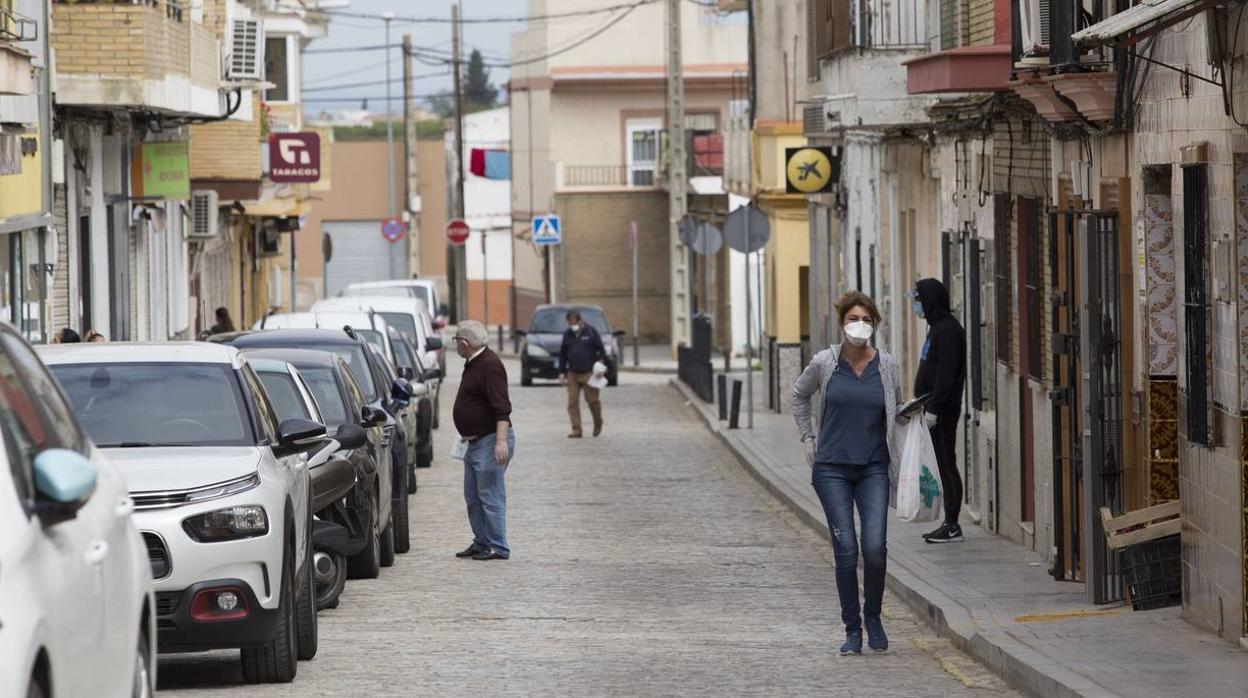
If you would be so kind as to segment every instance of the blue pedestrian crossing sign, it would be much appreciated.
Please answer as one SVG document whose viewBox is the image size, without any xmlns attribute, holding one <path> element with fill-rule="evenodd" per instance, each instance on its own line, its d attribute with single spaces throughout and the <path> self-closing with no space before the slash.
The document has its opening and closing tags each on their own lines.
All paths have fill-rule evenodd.
<svg viewBox="0 0 1248 698">
<path fill-rule="evenodd" d="M 558 215 L 550 214 L 546 215 L 536 216 L 532 219 L 532 238 L 534 243 L 540 245 L 558 245 L 562 243 L 561 221 Z"/>
</svg>

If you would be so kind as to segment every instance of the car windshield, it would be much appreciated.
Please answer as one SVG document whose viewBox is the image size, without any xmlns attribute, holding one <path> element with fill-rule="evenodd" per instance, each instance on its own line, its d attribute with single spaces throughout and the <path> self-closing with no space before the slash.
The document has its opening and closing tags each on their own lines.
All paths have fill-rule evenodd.
<svg viewBox="0 0 1248 698">
<path fill-rule="evenodd" d="M 290 419 L 312 419 L 305 402 L 296 385 L 291 374 L 287 372 L 258 371 L 258 375 L 279 421 L 284 421 Z"/>
<path fill-rule="evenodd" d="M 433 308 L 430 288 L 422 285 L 410 287 L 413 296 L 423 301 L 427 308 Z"/>
<path fill-rule="evenodd" d="M 567 328 L 566 316 L 568 309 L 550 309 L 538 311 L 533 317 L 529 330 L 530 334 L 563 334 Z M 605 316 L 601 311 L 594 309 L 578 309 L 584 321 L 603 335 L 609 334 L 608 327 Z"/>
<path fill-rule="evenodd" d="M 365 354 L 366 348 L 358 344 L 353 345 L 336 345 L 326 348 L 347 361 L 349 369 L 368 401 L 372 402 L 378 398 L 378 393 Z"/>
<path fill-rule="evenodd" d="M 419 341 L 415 319 L 413 315 L 399 312 L 377 313 L 382 316 L 389 325 L 395 328 L 407 336 L 414 342 Z"/>
<path fill-rule="evenodd" d="M 51 370 L 63 387 L 83 427 L 100 447 L 191 446 L 250 446 L 256 442 L 235 371 L 228 364 L 174 363 L 120 363 L 55 365 Z"/>
<path fill-rule="evenodd" d="M 339 426 L 350 421 L 347 416 L 348 411 L 336 381 L 334 369 L 326 367 L 304 367 L 299 369 L 310 390 L 311 390 L 327 426 Z"/>
</svg>

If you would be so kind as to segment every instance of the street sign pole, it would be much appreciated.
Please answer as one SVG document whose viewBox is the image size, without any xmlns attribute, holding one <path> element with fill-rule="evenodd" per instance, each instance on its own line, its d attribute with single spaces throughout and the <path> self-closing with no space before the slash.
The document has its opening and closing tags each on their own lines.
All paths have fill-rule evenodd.
<svg viewBox="0 0 1248 698">
<path fill-rule="evenodd" d="M 746 353 L 747 375 L 747 428 L 753 429 L 754 425 L 753 376 L 752 343 L 752 306 L 750 276 L 750 253 L 746 251 L 745 258 L 746 312 Z M 747 250 L 751 247 L 750 215 L 744 216 L 745 241 Z"/>
<path fill-rule="evenodd" d="M 638 269 L 639 241 L 636 221 L 630 221 L 630 239 L 632 250 L 632 332 L 633 366 L 639 367 L 639 341 L 638 337 L 639 329 L 638 282 Z"/>
</svg>

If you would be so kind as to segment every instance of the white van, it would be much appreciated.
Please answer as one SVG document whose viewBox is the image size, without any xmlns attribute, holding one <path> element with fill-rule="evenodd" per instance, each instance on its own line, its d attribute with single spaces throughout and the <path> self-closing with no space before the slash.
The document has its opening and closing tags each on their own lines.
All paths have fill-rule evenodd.
<svg viewBox="0 0 1248 698">
<path fill-rule="evenodd" d="M 441 298 L 436 282 L 426 279 L 411 279 L 407 280 L 392 280 L 372 282 L 359 282 L 351 284 L 338 293 L 340 297 L 361 296 L 377 297 L 382 296 L 412 297 L 423 301 L 433 319 L 435 329 L 443 329 L 446 325 L 448 310 Z"/>
</svg>

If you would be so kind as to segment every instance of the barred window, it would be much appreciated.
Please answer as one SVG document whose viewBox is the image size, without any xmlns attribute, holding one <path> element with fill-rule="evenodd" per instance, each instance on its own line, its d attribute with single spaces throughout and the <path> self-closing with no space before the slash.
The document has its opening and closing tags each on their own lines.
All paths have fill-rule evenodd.
<svg viewBox="0 0 1248 698">
<path fill-rule="evenodd" d="M 1010 197 L 1005 194 L 994 194 L 994 246 L 995 254 L 993 273 L 995 289 L 996 353 L 998 361 L 1011 365 L 1011 352 L 1012 302 L 1010 276 L 1012 265 L 1010 264 L 1009 223 Z"/>
<path fill-rule="evenodd" d="M 1042 338 L 1044 326 L 1043 309 L 1043 239 L 1040 223 L 1040 201 L 1034 198 L 1020 197 L 1018 204 L 1018 218 L 1020 269 L 1020 329 L 1026 341 L 1022 348 L 1023 373 L 1040 381 L 1043 373 L 1042 350 Z"/>
<path fill-rule="evenodd" d="M 1207 245 L 1207 166 L 1203 164 L 1182 166 L 1183 189 L 1184 261 L 1184 318 L 1186 341 L 1185 359 L 1187 403 L 1187 423 L 1188 441 L 1210 446 L 1208 400 L 1208 364 L 1207 349 L 1210 345 L 1208 330 L 1206 249 Z"/>
</svg>

